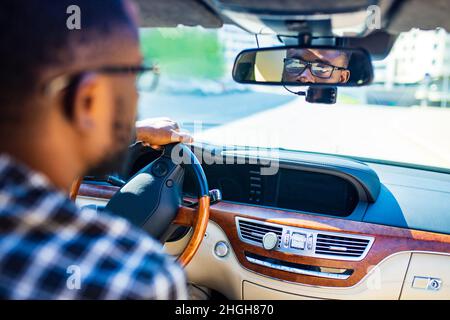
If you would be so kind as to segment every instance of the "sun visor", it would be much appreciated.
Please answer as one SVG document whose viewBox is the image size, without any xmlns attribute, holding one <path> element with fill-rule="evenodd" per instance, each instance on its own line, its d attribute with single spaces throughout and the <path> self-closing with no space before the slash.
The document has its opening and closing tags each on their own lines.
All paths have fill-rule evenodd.
<svg viewBox="0 0 450 320">
<path fill-rule="evenodd" d="M 162 1 L 144 0 L 136 0 L 140 13 L 140 27 L 176 27 L 177 25 L 196 26 L 201 26 L 207 28 L 220 28 L 223 24 L 222 19 L 212 10 L 205 4 L 199 1 L 193 0 L 166 0 Z"/>
<path fill-rule="evenodd" d="M 446 0 L 434 0 L 430 1 L 416 0 L 411 0 L 409 1 L 401 2 L 398 8 L 392 18 L 387 28 L 388 32 L 395 33 L 408 31 L 412 28 L 418 28 L 424 30 L 432 30 L 440 27 L 444 28 L 447 32 L 450 32 L 450 2 Z"/>
</svg>

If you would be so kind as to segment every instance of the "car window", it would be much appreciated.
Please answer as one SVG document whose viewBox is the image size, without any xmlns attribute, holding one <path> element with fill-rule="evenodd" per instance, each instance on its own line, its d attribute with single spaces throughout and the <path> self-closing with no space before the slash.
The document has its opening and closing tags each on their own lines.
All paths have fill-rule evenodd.
<svg viewBox="0 0 450 320">
<path fill-rule="evenodd" d="M 182 127 L 193 132 L 196 140 L 216 144 L 289 149 L 343 155 L 450 169 L 450 83 L 450 35 L 443 29 L 427 31 L 413 30 L 400 34 L 387 59 L 373 62 L 375 75 L 373 84 L 367 87 L 349 88 L 339 88 L 337 103 L 332 105 L 306 103 L 304 99 L 288 92 L 282 87 L 237 84 L 230 78 L 235 57 L 241 50 L 258 46 L 254 36 L 234 26 L 226 25 L 219 29 L 205 29 L 198 27 L 184 27 L 141 30 L 142 47 L 147 63 L 157 64 L 162 72 L 157 79 L 150 79 L 140 92 L 139 113 L 140 118 L 156 116 L 168 116 L 181 123 Z M 282 45 L 275 36 L 258 37 L 259 46 L 269 46 Z"/>
</svg>

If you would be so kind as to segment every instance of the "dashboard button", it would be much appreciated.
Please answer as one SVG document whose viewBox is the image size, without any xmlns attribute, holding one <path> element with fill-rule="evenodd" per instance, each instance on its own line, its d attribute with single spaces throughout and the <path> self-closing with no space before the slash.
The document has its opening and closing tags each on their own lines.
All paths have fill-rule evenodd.
<svg viewBox="0 0 450 320">
<path fill-rule="evenodd" d="M 215 246 L 214 251 L 216 255 L 217 256 L 222 258 L 228 255 L 229 251 L 229 248 L 227 244 L 223 241 L 218 241 Z"/>
<path fill-rule="evenodd" d="M 313 236 L 311 233 L 308 237 L 307 244 L 307 248 L 308 250 L 312 250 L 313 244 Z"/>
<path fill-rule="evenodd" d="M 151 169 L 153 175 L 157 177 L 164 177 L 168 172 L 168 168 L 167 164 L 162 161 L 157 161 L 159 162 L 154 163 Z"/>
<path fill-rule="evenodd" d="M 303 250 L 305 249 L 306 240 L 307 240 L 306 234 L 298 233 L 293 232 L 291 236 L 291 248 Z"/>
<path fill-rule="evenodd" d="M 283 244 L 285 248 L 289 248 L 290 238 L 290 233 L 291 232 L 287 231 L 284 236 Z"/>
</svg>

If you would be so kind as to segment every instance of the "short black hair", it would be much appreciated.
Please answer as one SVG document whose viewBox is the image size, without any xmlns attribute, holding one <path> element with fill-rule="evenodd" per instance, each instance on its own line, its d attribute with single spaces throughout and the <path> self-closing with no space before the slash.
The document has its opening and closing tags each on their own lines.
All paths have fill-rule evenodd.
<svg viewBox="0 0 450 320">
<path fill-rule="evenodd" d="M 36 91 L 40 72 L 51 66 L 58 65 L 69 65 L 74 59 L 74 45 L 86 43 L 100 39 L 120 27 L 131 27 L 130 30 L 134 30 L 133 23 L 127 11 L 123 0 L 0 0 L 0 122 L 8 121 L 16 118 L 20 118 L 19 114 L 27 111 L 22 109 L 29 95 Z M 81 17 L 81 30 L 72 30 L 67 27 L 67 21 L 71 14 L 67 12 L 67 8 L 72 5 L 80 7 Z"/>
<path fill-rule="evenodd" d="M 349 66 L 350 61 L 352 54 L 352 52 L 350 51 L 345 51 L 343 52 L 344 58 L 345 69 L 346 68 L 350 67 Z"/>
</svg>

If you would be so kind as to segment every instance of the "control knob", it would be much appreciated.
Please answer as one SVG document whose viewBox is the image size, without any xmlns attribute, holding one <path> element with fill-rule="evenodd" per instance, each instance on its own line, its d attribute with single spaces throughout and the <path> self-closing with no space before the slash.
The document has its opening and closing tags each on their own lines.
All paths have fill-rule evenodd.
<svg viewBox="0 0 450 320">
<path fill-rule="evenodd" d="M 268 250 L 272 250 L 273 249 L 277 246 L 278 242 L 278 235 L 273 232 L 267 232 L 263 237 L 262 241 L 264 249 Z"/>
</svg>

